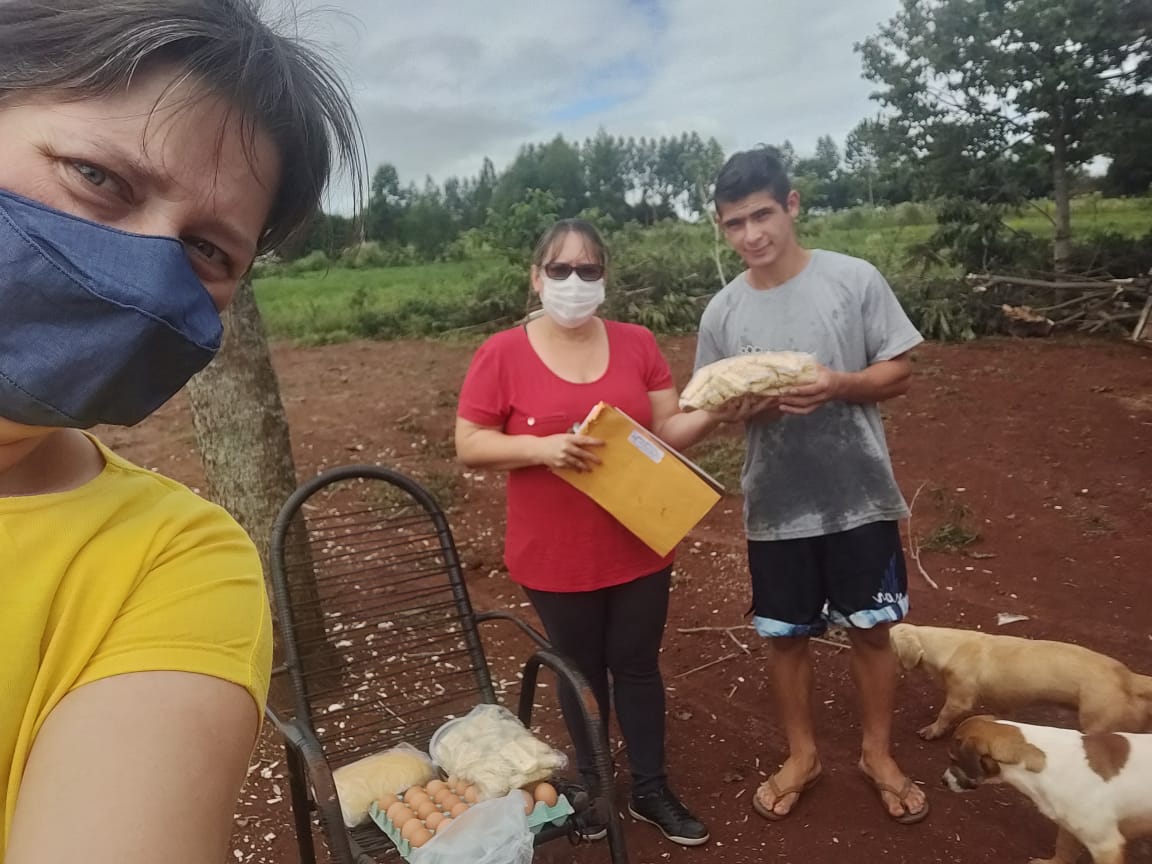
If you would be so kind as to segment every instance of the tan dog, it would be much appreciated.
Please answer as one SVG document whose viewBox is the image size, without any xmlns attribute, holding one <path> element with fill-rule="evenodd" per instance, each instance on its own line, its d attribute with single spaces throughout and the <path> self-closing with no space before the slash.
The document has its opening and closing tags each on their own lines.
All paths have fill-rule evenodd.
<svg viewBox="0 0 1152 864">
<path fill-rule="evenodd" d="M 890 628 L 890 641 L 903 669 L 922 668 L 946 686 L 946 700 L 934 722 L 918 731 L 924 739 L 942 738 L 957 720 L 974 711 L 978 703 L 1002 712 L 1037 703 L 1051 703 L 1073 708 L 1079 711 L 1079 727 L 1086 732 L 1152 732 L 1152 677 L 1135 674 L 1117 660 L 1077 645 L 948 628 L 916 626 L 900 623 Z"/>
<path fill-rule="evenodd" d="M 1087 848 L 1096 864 L 1124 864 L 1126 843 L 1137 837 L 1152 835 L 1152 735 L 1108 733 L 1083 734 L 1079 731 L 1015 723 L 983 716 L 966 719 L 957 729 L 949 753 L 951 764 L 942 778 L 946 786 L 960 793 L 986 783 L 1008 783 L 1032 800 L 1041 813 L 1061 826 L 1054 857 L 1046 860 L 1033 859 L 1032 864 L 1074 864 L 1083 848 Z"/>
</svg>

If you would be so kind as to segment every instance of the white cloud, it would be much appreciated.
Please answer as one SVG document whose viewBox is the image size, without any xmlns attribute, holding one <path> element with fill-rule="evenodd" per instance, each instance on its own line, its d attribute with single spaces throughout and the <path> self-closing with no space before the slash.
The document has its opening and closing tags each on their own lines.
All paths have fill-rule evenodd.
<svg viewBox="0 0 1152 864">
<path fill-rule="evenodd" d="M 558 133 L 579 140 L 604 126 L 611 134 L 639 137 L 693 131 L 717 137 L 727 151 L 790 139 L 801 153 L 812 150 L 819 135 L 832 134 L 839 142 L 860 119 L 877 111 L 852 44 L 869 36 L 896 11 L 898 0 L 507 0 L 486 3 L 457 0 L 295 0 L 300 8 L 324 5 L 322 10 L 310 11 L 304 18 L 304 30 L 330 46 L 349 78 L 365 133 L 370 167 L 392 161 L 405 181 L 476 173 L 485 155 L 502 168 L 525 142 L 546 140 Z"/>
</svg>

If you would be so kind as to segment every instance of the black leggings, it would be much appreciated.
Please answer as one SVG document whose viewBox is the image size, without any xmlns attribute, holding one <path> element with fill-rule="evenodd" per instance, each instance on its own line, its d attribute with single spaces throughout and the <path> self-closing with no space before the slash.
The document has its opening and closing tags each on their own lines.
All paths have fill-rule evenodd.
<svg viewBox="0 0 1152 864">
<path fill-rule="evenodd" d="M 671 567 L 656 573 L 618 586 L 586 592 L 551 592 L 525 589 L 555 648 L 571 660 L 586 677 L 594 693 L 605 725 L 613 702 L 628 751 L 634 796 L 658 790 L 665 783 L 665 694 L 659 666 L 659 652 L 667 616 Z M 577 756 L 577 765 L 586 782 L 593 783 L 594 767 L 585 731 L 580 724 L 575 695 L 566 687 L 560 687 L 560 701 Z M 608 698 L 610 672 L 612 699 Z"/>
</svg>

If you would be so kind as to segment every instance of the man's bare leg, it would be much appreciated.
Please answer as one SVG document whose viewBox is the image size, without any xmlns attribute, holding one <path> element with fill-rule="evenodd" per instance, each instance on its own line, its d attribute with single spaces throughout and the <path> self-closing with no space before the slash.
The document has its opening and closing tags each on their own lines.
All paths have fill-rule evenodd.
<svg viewBox="0 0 1152 864">
<path fill-rule="evenodd" d="M 773 778 L 779 790 L 799 789 L 819 775 L 821 770 L 815 739 L 812 709 L 813 682 L 808 637 L 771 637 L 770 675 L 774 686 L 776 714 L 785 731 L 790 753 Z M 791 792 L 774 801 L 769 785 L 765 782 L 756 793 L 762 804 L 780 816 L 788 814 L 799 799 L 799 792 Z"/>
<path fill-rule="evenodd" d="M 889 625 L 880 625 L 867 630 L 848 628 L 847 632 L 852 646 L 851 666 L 859 697 L 862 731 L 862 749 L 860 767 L 875 782 L 896 790 L 905 786 L 908 779 L 891 756 L 891 734 L 898 666 L 888 638 Z M 880 792 L 885 805 L 894 817 L 918 813 L 925 807 L 926 797 L 918 785 L 912 784 L 903 803 L 894 794 Z"/>
</svg>

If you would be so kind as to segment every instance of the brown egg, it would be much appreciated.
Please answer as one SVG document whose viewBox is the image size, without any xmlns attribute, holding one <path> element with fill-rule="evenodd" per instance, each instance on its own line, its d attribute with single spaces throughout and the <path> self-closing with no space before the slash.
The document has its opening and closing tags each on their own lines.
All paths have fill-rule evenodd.
<svg viewBox="0 0 1152 864">
<path fill-rule="evenodd" d="M 440 825 L 446 820 L 451 821 L 451 819 L 441 812 L 437 810 L 426 817 L 424 821 L 426 827 L 433 832 L 437 830 Z"/>
<path fill-rule="evenodd" d="M 411 841 L 413 833 L 422 830 L 427 830 L 422 822 L 417 818 L 413 818 L 406 822 L 401 831 L 401 838 Z"/>
<path fill-rule="evenodd" d="M 439 812 L 436 803 L 429 798 L 417 804 L 415 810 L 417 817 L 426 821 L 431 814 Z"/>
<path fill-rule="evenodd" d="M 431 796 L 421 787 L 412 787 L 405 791 L 403 798 L 405 803 L 414 808 L 424 801 L 429 800 Z"/>
<path fill-rule="evenodd" d="M 407 805 L 399 801 L 390 806 L 387 812 L 388 817 L 398 829 L 415 815 Z"/>
<path fill-rule="evenodd" d="M 448 787 L 444 787 L 434 794 L 434 800 L 443 808 L 449 799 L 458 800 L 452 789 Z"/>
<path fill-rule="evenodd" d="M 464 791 L 462 796 L 464 801 L 469 804 L 477 803 L 479 799 L 478 791 L 475 786 L 468 786 Z"/>
<path fill-rule="evenodd" d="M 418 826 L 407 839 L 412 847 L 418 848 L 426 844 L 432 838 L 432 833 L 425 827 L 419 823 L 413 823 Z"/>
<path fill-rule="evenodd" d="M 456 786 L 460 782 L 459 778 L 453 775 L 449 775 L 445 781 L 445 785 L 455 791 Z"/>
<path fill-rule="evenodd" d="M 525 813 L 530 815 L 534 809 L 536 803 L 532 793 L 525 789 L 519 790 L 519 794 L 524 798 L 523 804 Z"/>
<path fill-rule="evenodd" d="M 555 806 L 558 801 L 558 793 L 554 786 L 545 782 L 537 785 L 534 790 L 534 796 L 535 800 L 543 803 L 547 806 Z"/>
<path fill-rule="evenodd" d="M 441 833 L 447 829 L 449 825 L 453 824 L 453 819 L 449 817 L 445 817 L 439 824 L 436 830 L 436 833 Z"/>
<path fill-rule="evenodd" d="M 451 808 L 450 815 L 454 818 L 459 818 L 463 813 L 467 811 L 469 805 L 463 802 L 459 802 Z"/>
<path fill-rule="evenodd" d="M 377 804 L 379 810 L 386 813 L 391 806 L 399 800 L 396 795 L 391 793 L 387 793 L 378 799 Z"/>
<path fill-rule="evenodd" d="M 426 783 L 425 789 L 429 794 L 434 797 L 436 793 L 446 785 L 444 781 L 436 779 Z"/>
<path fill-rule="evenodd" d="M 455 786 L 455 791 L 458 795 L 462 796 L 470 785 L 467 781 L 459 780 Z"/>
</svg>

